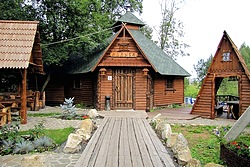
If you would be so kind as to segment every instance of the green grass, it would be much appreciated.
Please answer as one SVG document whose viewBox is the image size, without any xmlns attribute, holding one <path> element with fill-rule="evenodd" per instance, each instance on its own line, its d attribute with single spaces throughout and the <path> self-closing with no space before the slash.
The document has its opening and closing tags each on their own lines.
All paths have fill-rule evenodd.
<svg viewBox="0 0 250 167">
<path fill-rule="evenodd" d="M 44 132 L 45 130 L 45 135 L 52 139 L 56 144 L 60 145 L 67 140 L 68 136 L 68 135 L 74 131 L 74 128 L 72 127 L 68 127 L 70 128 L 59 129 L 53 130 L 45 129 Z"/>
<path fill-rule="evenodd" d="M 61 113 L 31 113 L 33 114 L 29 113 L 28 116 L 35 117 L 51 117 L 59 115 L 61 115 Z"/>
<path fill-rule="evenodd" d="M 69 128 L 59 129 L 52 129 L 54 130 L 48 129 L 43 129 L 42 131 L 46 136 L 50 138 L 58 145 L 60 145 L 66 141 L 68 137 L 68 135 L 74 131 L 74 128 L 72 127 L 67 127 Z M 29 135 L 30 133 L 30 131 L 21 131 L 20 130 L 19 135 Z"/>
<path fill-rule="evenodd" d="M 173 132 L 180 133 L 184 135 L 188 142 L 189 147 L 193 158 L 200 160 L 201 164 L 204 165 L 210 162 L 218 163 L 219 164 L 223 164 L 219 157 L 220 155 L 220 145 L 221 139 L 216 136 L 213 132 L 213 129 L 217 128 L 214 126 L 188 126 L 174 125 L 172 126 L 171 127 Z M 248 133 L 241 133 L 241 135 L 235 140 L 237 141 L 241 141 L 246 144 L 250 146 L 250 142 L 249 137 L 250 139 L 250 134 Z"/>
</svg>

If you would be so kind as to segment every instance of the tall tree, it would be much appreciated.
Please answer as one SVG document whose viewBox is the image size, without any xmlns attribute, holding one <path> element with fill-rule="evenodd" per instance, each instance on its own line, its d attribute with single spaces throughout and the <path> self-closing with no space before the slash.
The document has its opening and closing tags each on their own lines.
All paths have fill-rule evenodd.
<svg viewBox="0 0 250 167">
<path fill-rule="evenodd" d="M 24 0 L 0 0 L 0 9 L 1 13 L 0 18 L 2 20 L 34 20 L 35 18 L 35 11 L 31 5 L 24 2 Z"/>
<path fill-rule="evenodd" d="M 196 65 L 193 65 L 194 68 L 196 72 L 197 76 L 196 80 L 201 84 L 203 81 L 208 71 L 208 69 L 212 61 L 213 57 L 211 54 L 210 56 L 207 60 L 201 59 L 198 61 Z"/>
<path fill-rule="evenodd" d="M 43 59 L 46 65 L 57 68 L 63 65 L 67 60 L 72 59 L 79 57 L 86 59 L 86 54 L 104 39 L 107 38 L 110 33 L 105 32 L 97 34 L 97 32 L 106 28 L 111 25 L 111 20 L 109 20 L 108 14 L 100 13 L 100 5 L 98 1 L 82 0 L 76 0 L 72 1 L 68 0 L 41 0 L 33 5 L 37 12 L 37 18 L 40 22 L 40 26 L 41 38 L 44 44 L 43 47 Z M 95 33 L 95 35 L 89 35 Z"/>
<path fill-rule="evenodd" d="M 182 22 L 176 18 L 175 19 L 175 14 L 180 8 L 184 2 L 184 0 L 161 0 L 160 3 L 161 8 L 162 20 L 159 26 L 159 30 L 155 30 L 157 31 L 160 48 L 166 52 L 171 58 L 176 59 L 177 56 L 188 56 L 189 54 L 185 52 L 185 48 L 190 47 L 180 39 L 185 36 L 184 35 L 184 30 L 183 32 L 184 27 Z"/>
<path fill-rule="evenodd" d="M 142 4 L 143 0 L 101 0 L 102 7 L 101 10 L 105 13 L 109 13 L 110 19 L 113 20 L 117 19 L 118 18 L 123 14 L 127 11 L 125 10 L 130 10 L 131 12 L 135 12 L 142 13 L 142 8 L 143 8 Z"/>
<path fill-rule="evenodd" d="M 243 43 L 240 48 L 239 50 L 244 59 L 245 63 L 246 63 L 249 70 L 250 70 L 250 48 L 247 44 L 246 46 L 246 43 Z"/>
<path fill-rule="evenodd" d="M 146 25 L 141 28 L 140 29 L 141 32 L 148 38 L 152 40 L 153 34 L 152 35 L 153 31 L 153 30 L 150 26 Z"/>
<path fill-rule="evenodd" d="M 106 38 L 111 35 L 111 30 L 107 30 L 114 23 L 114 19 L 119 15 L 124 13 L 129 6 L 131 11 L 142 11 L 142 0 L 87 0 L 7 0 L 0 0 L 1 19 L 26 20 L 36 20 L 40 21 L 39 28 L 41 38 L 44 64 L 52 69 L 56 69 L 61 66 L 62 66 L 70 59 L 74 59 L 78 58 L 87 59 L 86 55 L 100 48 L 96 47 Z"/>
</svg>

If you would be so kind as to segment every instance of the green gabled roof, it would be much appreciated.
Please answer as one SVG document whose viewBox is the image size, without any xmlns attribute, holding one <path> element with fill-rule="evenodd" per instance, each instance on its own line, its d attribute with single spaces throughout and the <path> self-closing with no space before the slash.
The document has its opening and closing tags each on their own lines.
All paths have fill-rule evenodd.
<svg viewBox="0 0 250 167">
<path fill-rule="evenodd" d="M 134 15 L 133 16 L 132 12 L 129 11 L 127 12 L 119 19 L 117 21 L 114 25 L 114 26 L 117 25 L 121 24 L 122 23 L 126 23 L 138 25 L 141 27 L 145 25 L 145 23 L 143 22 Z"/>
<path fill-rule="evenodd" d="M 142 50 L 145 55 L 148 59 L 152 66 L 162 75 L 169 75 L 186 76 L 190 76 L 190 74 L 177 63 L 171 58 L 163 51 L 152 41 L 149 39 L 139 31 L 137 30 L 129 30 L 129 31 L 135 40 L 136 42 Z"/>
<path fill-rule="evenodd" d="M 187 76 L 190 76 L 190 74 L 171 58 L 163 51 L 152 41 L 149 39 L 138 30 L 133 30 L 129 29 L 128 31 L 130 32 L 135 41 L 138 45 L 138 46 L 145 55 L 148 60 L 156 71 L 163 75 Z M 68 73 L 73 74 L 81 73 L 85 73 L 93 71 L 97 64 L 100 60 L 105 52 L 107 48 L 117 35 L 117 33 L 113 35 L 105 42 L 109 42 L 108 43 L 105 49 L 95 54 L 91 55 L 90 56 L 89 60 L 84 62 L 74 62 L 78 65 L 74 65 L 73 70 L 69 71 L 68 72 Z M 121 22 L 132 24 L 141 25 L 141 26 L 146 25 L 130 12 L 128 12 L 120 18 L 116 23 L 115 25 L 121 24 Z"/>
<path fill-rule="evenodd" d="M 71 67 L 73 68 L 66 73 L 73 74 L 86 73 L 91 72 L 100 59 L 104 53 L 106 49 L 106 48 L 92 55 L 89 55 L 89 58 L 87 62 L 86 61 L 84 62 L 80 60 L 79 61 L 74 63 L 74 67 Z M 113 34 L 111 37 L 106 40 L 105 40 L 108 46 L 111 42 L 112 42 L 116 35 L 117 34 Z"/>
<path fill-rule="evenodd" d="M 164 52 L 152 41 L 142 34 L 140 31 L 136 30 L 129 30 L 129 31 L 144 54 L 154 68 L 162 75 L 186 76 L 190 76 L 190 74 Z M 102 57 L 106 49 L 103 50 L 93 55 L 91 55 L 91 57 L 88 62 L 86 62 L 83 64 L 76 65 L 73 70 L 67 72 L 71 74 L 84 73 L 91 72 L 98 62 Z M 113 34 L 107 41 L 109 43 L 113 41 L 116 35 L 117 34 Z"/>
</svg>

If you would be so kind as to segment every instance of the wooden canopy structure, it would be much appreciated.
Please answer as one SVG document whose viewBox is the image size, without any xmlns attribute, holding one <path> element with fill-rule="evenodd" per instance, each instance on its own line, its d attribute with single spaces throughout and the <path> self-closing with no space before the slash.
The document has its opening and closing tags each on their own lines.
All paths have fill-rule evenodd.
<svg viewBox="0 0 250 167">
<path fill-rule="evenodd" d="M 237 79 L 238 81 L 239 103 L 238 101 L 239 107 L 239 117 L 245 111 L 250 104 L 250 73 L 242 56 L 234 43 L 229 36 L 225 30 L 224 32 L 212 61 L 197 97 L 192 109 L 191 112 L 193 114 L 202 115 L 200 116 L 214 119 L 216 116 L 215 110 L 216 102 L 216 94 L 220 86 L 221 82 L 224 78 L 232 77 Z"/>
<path fill-rule="evenodd" d="M 20 83 L 20 100 L 21 106 L 20 111 L 21 121 L 22 125 L 27 123 L 27 102 L 26 97 L 27 77 L 27 73 L 31 73 L 42 74 L 44 73 L 43 68 L 41 47 L 40 46 L 40 37 L 38 29 L 38 23 L 40 22 L 34 21 L 22 21 L 4 20 L 0 20 L 0 73 L 10 75 L 8 74 L 13 74 L 17 75 L 21 78 Z"/>
</svg>

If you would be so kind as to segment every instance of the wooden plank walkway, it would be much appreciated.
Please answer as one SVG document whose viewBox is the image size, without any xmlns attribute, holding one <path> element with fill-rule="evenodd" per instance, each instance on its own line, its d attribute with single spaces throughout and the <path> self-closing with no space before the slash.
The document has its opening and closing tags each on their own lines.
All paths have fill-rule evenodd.
<svg viewBox="0 0 250 167">
<path fill-rule="evenodd" d="M 146 119 L 139 118 L 117 117 L 105 117 L 102 123 L 98 128 L 92 137 L 78 161 L 75 167 L 93 167 L 91 166 L 100 167 L 155 167 L 174 167 L 172 159 L 163 145 L 149 124 Z"/>
</svg>

